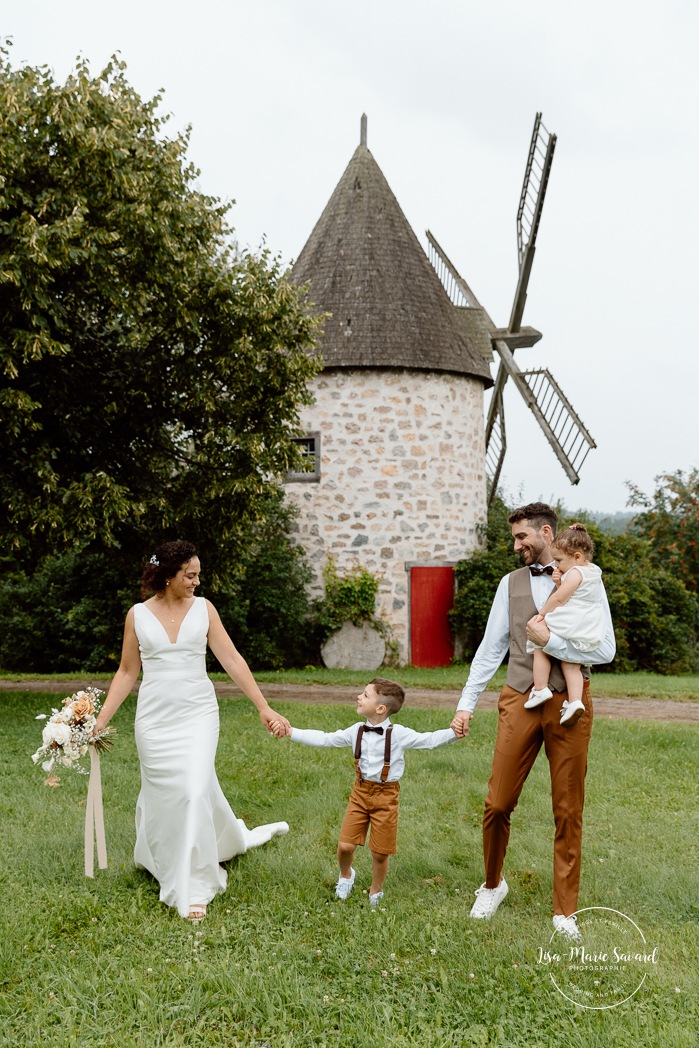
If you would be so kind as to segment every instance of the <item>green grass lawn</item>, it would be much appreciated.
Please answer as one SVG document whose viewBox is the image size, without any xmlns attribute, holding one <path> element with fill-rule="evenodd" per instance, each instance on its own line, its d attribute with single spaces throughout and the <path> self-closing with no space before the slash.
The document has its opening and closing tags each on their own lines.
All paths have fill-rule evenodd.
<svg viewBox="0 0 699 1048">
<path fill-rule="evenodd" d="M 251 825 L 286 818 L 291 834 L 228 863 L 229 889 L 211 905 L 206 922 L 195 928 L 159 903 L 154 880 L 132 866 L 133 815 L 139 779 L 132 729 L 135 702 L 129 699 L 117 716 L 118 741 L 102 763 L 110 867 L 90 881 L 83 877 L 82 841 L 86 779 L 62 771 L 60 788 L 48 788 L 29 758 L 41 739 L 35 715 L 56 705 L 56 695 L 0 694 L 3 855 L 0 930 L 0 1044 L 16 1046 L 236 1046 L 377 1048 L 482 1046 L 594 1048 L 695 1045 L 698 1023 L 699 728 L 692 725 L 602 720 L 595 725 L 590 753 L 581 906 L 605 906 L 631 916 L 658 953 L 658 962 L 634 998 L 612 1010 L 579 1009 L 558 994 L 537 958 L 550 939 L 552 828 L 547 764 L 540 756 L 515 813 L 506 870 L 511 893 L 491 922 L 468 920 L 473 889 L 482 881 L 480 820 L 493 748 L 496 714 L 483 712 L 468 739 L 431 753 L 409 753 L 402 791 L 399 851 L 388 877 L 384 908 L 373 913 L 368 905 L 369 855 L 357 854 L 358 886 L 345 905 L 334 900 L 336 836 L 354 772 L 349 750 L 316 750 L 265 736 L 249 702 L 222 699 L 218 776 L 238 815 Z M 333 729 L 354 721 L 353 708 L 290 704 L 278 707 L 299 725 Z M 405 709 L 399 719 L 422 731 L 446 725 L 441 711 Z"/>
</svg>

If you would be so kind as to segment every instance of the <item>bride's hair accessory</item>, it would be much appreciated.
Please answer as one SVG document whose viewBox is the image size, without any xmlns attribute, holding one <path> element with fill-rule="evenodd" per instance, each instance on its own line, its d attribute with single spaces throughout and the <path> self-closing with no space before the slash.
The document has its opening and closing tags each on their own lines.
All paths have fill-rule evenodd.
<svg viewBox="0 0 699 1048">
<path fill-rule="evenodd" d="M 198 554 L 196 548 L 192 543 L 184 540 L 171 540 L 155 545 L 155 551 L 143 569 L 141 583 L 141 595 L 145 599 L 153 593 L 164 593 L 167 579 L 173 579 L 183 566 Z"/>
</svg>

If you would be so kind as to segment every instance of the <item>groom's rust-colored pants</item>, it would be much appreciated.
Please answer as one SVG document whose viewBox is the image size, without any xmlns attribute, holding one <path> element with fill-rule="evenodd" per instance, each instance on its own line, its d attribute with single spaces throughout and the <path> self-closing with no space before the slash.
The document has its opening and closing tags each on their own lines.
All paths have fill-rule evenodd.
<svg viewBox="0 0 699 1048">
<path fill-rule="evenodd" d="M 526 696 L 505 685 L 498 703 L 499 717 L 495 749 L 483 820 L 483 841 L 487 889 L 497 887 L 500 881 L 510 832 L 510 816 L 517 804 L 522 788 L 543 743 L 550 768 L 552 802 L 555 825 L 553 879 L 553 913 L 569 916 L 577 910 L 582 848 L 582 822 L 587 755 L 592 727 L 593 714 L 588 681 L 582 695 L 586 710 L 575 726 L 569 727 L 559 725 L 562 700 L 568 696 L 559 692 L 540 706 L 530 710 L 524 708 Z"/>
</svg>

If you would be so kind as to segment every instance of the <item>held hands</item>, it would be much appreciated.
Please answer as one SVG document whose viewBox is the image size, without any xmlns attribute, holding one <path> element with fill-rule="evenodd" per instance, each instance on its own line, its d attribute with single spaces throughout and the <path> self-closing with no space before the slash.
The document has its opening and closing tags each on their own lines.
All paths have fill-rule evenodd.
<svg viewBox="0 0 699 1048">
<path fill-rule="evenodd" d="M 463 711 L 458 711 L 450 725 L 451 728 L 459 739 L 466 737 L 469 733 L 469 723 L 472 718 L 473 714 L 465 710 Z"/>
<path fill-rule="evenodd" d="M 278 738 L 291 734 L 291 726 L 288 720 L 280 714 L 269 708 L 265 710 L 260 710 L 260 717 L 262 722 L 270 734 Z"/>
</svg>

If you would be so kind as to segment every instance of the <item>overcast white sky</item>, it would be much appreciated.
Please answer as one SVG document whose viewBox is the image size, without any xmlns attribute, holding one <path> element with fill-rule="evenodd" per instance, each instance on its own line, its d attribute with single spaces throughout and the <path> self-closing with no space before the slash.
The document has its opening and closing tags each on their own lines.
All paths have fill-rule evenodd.
<svg viewBox="0 0 699 1048">
<path fill-rule="evenodd" d="M 650 492 L 656 474 L 699 465 L 699 342 L 693 308 L 699 284 L 699 123 L 696 115 L 699 96 L 699 8 L 693 0 L 593 0 L 575 5 L 551 0 L 367 0 L 339 3 L 328 0 L 127 0 L 106 4 L 93 0 L 2 0 L 0 34 L 13 37 L 12 63 L 48 64 L 62 80 L 82 53 L 97 73 L 116 50 L 128 64 L 128 80 L 147 98 L 163 87 L 173 133 L 192 124 L 191 158 L 201 170 L 200 189 L 235 203 L 230 217 L 241 243 L 255 248 L 263 241 L 287 262 L 297 257 L 359 141 L 360 115 L 368 113 L 368 143 L 420 241 L 429 227 L 497 323 L 506 326 L 517 277 L 515 215 L 535 112 L 558 139 L 524 320 L 545 333 L 537 347 L 516 354 L 520 367 L 549 366 L 598 443 L 583 467 L 581 483 L 573 488 L 510 382 L 506 402 L 509 448 L 502 478 L 506 491 L 523 499 L 560 499 L 569 507 L 612 512 L 625 509 L 628 480 Z"/>
</svg>

